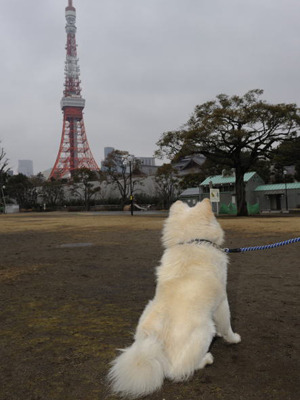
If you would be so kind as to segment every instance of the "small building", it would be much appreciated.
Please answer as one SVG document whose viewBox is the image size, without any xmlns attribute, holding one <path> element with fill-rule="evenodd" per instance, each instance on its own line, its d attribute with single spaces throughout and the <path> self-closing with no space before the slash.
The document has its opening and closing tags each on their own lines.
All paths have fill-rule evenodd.
<svg viewBox="0 0 300 400">
<path fill-rule="evenodd" d="M 181 193 L 179 197 L 181 201 L 185 202 L 191 207 L 193 207 L 195 204 L 203 199 L 203 191 L 201 186 L 194 188 L 189 188 L 185 190 Z"/>
<path fill-rule="evenodd" d="M 209 197 L 209 192 L 210 186 L 220 190 L 220 203 L 227 204 L 236 204 L 235 174 L 229 175 L 224 173 L 221 175 L 211 176 L 205 179 L 201 184 L 203 188 L 204 197 Z M 263 185 L 264 181 L 255 171 L 244 173 L 244 179 L 246 195 L 246 200 L 247 204 L 252 205 L 256 203 L 257 199 L 254 191 L 259 185 Z"/>
<path fill-rule="evenodd" d="M 220 189 L 220 213 L 231 214 L 236 214 L 236 201 L 235 178 L 235 174 L 228 175 L 224 173 L 221 175 L 211 176 L 207 178 L 201 183 L 200 188 L 189 188 L 180 194 L 179 198 L 191 206 L 195 205 L 196 203 L 204 198 L 210 198 L 210 188 Z M 256 172 L 249 172 L 244 175 L 246 198 L 249 214 L 254 214 L 258 213 L 257 195 L 255 193 L 255 189 L 260 185 L 264 184 L 264 182 Z"/>
<path fill-rule="evenodd" d="M 25 176 L 29 177 L 33 176 L 34 172 L 33 171 L 33 161 L 31 160 L 18 160 L 18 173 L 21 174 L 25 175 Z"/>
<path fill-rule="evenodd" d="M 266 211 L 272 212 L 279 211 L 286 211 L 292 209 L 300 208 L 300 182 L 296 182 L 292 183 L 287 183 L 269 184 L 257 186 L 255 190 L 255 193 L 261 212 Z"/>
</svg>

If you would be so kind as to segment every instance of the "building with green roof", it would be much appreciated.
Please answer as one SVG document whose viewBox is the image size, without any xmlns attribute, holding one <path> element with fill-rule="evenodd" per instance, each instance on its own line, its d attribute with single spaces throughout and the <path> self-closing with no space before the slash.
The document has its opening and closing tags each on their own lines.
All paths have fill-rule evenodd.
<svg viewBox="0 0 300 400">
<path fill-rule="evenodd" d="M 269 184 L 257 186 L 255 190 L 255 193 L 259 202 L 260 211 L 286 211 L 292 209 L 300 208 L 300 182 L 296 182 L 292 183 L 287 183 Z"/>
<path fill-rule="evenodd" d="M 210 176 L 204 180 L 201 184 L 201 186 L 202 186 L 210 185 L 210 181 L 214 187 L 215 186 L 216 186 L 228 184 L 234 184 L 235 182 L 235 174 L 228 175 L 225 173 L 221 175 Z M 256 172 L 248 172 L 244 174 L 244 183 L 248 183 L 253 177 L 258 176 Z M 263 181 L 264 180 L 260 179 L 262 183 Z"/>
<path fill-rule="evenodd" d="M 260 176 L 256 172 L 252 171 L 245 174 L 244 179 L 246 195 L 246 199 L 249 213 L 268 212 L 282 212 L 293 209 L 300 208 L 300 182 L 271 184 L 265 184 Z M 206 197 L 210 198 L 210 188 L 220 189 L 220 213 L 224 212 L 233 214 L 236 210 L 236 202 L 235 177 L 234 173 L 228 176 L 225 172 L 222 175 L 210 176 L 201 183 L 200 187 L 187 189 L 180 194 L 180 199 L 186 202 L 191 206 L 195 205 L 199 201 Z"/>
<path fill-rule="evenodd" d="M 229 209 L 231 214 L 236 212 L 235 175 L 233 172 L 229 176 L 225 171 L 222 175 L 210 176 L 203 181 L 198 188 L 189 188 L 180 194 L 180 199 L 192 206 L 202 199 L 210 196 L 210 188 L 220 189 L 220 200 L 221 212 Z M 246 195 L 246 200 L 249 206 L 256 204 L 257 200 L 254 191 L 256 187 L 263 184 L 264 182 L 256 172 L 247 172 L 244 176 Z M 258 205 L 255 209 L 258 210 Z"/>
<path fill-rule="evenodd" d="M 203 191 L 204 197 L 209 197 L 209 191 L 210 187 L 212 187 L 220 190 L 220 203 L 227 205 L 232 204 L 236 204 L 235 174 L 228 175 L 225 172 L 221 175 L 211 176 L 205 179 L 201 184 Z M 245 185 L 246 197 L 247 204 L 252 205 L 257 203 L 257 197 L 254 192 L 255 188 L 265 183 L 261 178 L 255 171 L 244 173 L 244 181 Z"/>
</svg>

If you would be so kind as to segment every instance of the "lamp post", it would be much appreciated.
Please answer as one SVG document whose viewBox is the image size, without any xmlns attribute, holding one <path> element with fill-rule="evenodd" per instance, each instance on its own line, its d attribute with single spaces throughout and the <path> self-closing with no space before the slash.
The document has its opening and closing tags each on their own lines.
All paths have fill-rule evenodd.
<svg viewBox="0 0 300 400">
<path fill-rule="evenodd" d="M 5 215 L 6 211 L 6 205 L 4 193 L 3 189 L 5 189 L 5 186 L 1 184 L 1 193 L 3 204 L 3 212 Z"/>
<path fill-rule="evenodd" d="M 287 189 L 287 185 L 286 178 L 287 172 L 285 169 L 283 172 L 284 176 L 285 190 L 285 196 L 286 208 L 286 212 L 288 212 L 288 198 Z"/>
<path fill-rule="evenodd" d="M 129 169 L 130 187 L 130 207 L 131 215 L 133 215 L 133 196 L 132 179 L 132 164 L 133 158 L 130 154 L 127 158 L 127 160 L 129 164 Z"/>
</svg>

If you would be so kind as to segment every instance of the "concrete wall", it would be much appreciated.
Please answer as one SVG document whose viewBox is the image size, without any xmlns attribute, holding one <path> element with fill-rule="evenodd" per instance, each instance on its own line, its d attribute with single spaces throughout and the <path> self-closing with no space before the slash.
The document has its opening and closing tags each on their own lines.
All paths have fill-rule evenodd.
<svg viewBox="0 0 300 400">
<path fill-rule="evenodd" d="M 19 213 L 20 210 L 19 205 L 13 204 L 9 204 L 11 205 L 6 205 L 5 208 L 5 212 L 6 214 Z"/>
<path fill-rule="evenodd" d="M 94 181 L 95 182 L 91 182 L 94 188 L 100 187 L 100 191 L 93 196 L 93 200 L 99 201 L 107 199 L 120 199 L 120 193 L 115 184 L 111 183 Z M 132 178 L 137 181 L 134 187 L 133 195 L 139 194 L 143 194 L 151 196 L 156 196 L 156 188 L 155 181 L 154 177 L 149 176 L 141 179 Z M 65 197 L 66 199 L 77 198 L 71 194 L 71 188 L 67 184 L 64 188 Z M 84 193 L 83 188 L 79 190 L 82 197 L 83 193 Z"/>
</svg>

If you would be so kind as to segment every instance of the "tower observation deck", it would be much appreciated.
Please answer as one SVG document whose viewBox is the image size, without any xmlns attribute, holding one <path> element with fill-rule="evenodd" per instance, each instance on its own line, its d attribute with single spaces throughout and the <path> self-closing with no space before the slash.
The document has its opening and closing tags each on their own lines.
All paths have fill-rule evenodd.
<svg viewBox="0 0 300 400">
<path fill-rule="evenodd" d="M 75 170 L 82 168 L 86 168 L 95 171 L 100 170 L 94 159 L 87 140 L 83 117 L 83 110 L 85 106 L 85 100 L 81 95 L 81 87 L 79 61 L 77 55 L 76 32 L 76 10 L 73 4 L 73 0 L 68 0 L 68 5 L 65 10 L 67 42 L 66 46 L 65 79 L 63 95 L 61 102 L 61 107 L 63 114 L 63 126 L 59 150 L 56 161 L 48 179 L 54 178 L 55 179 L 70 178 Z"/>
</svg>

